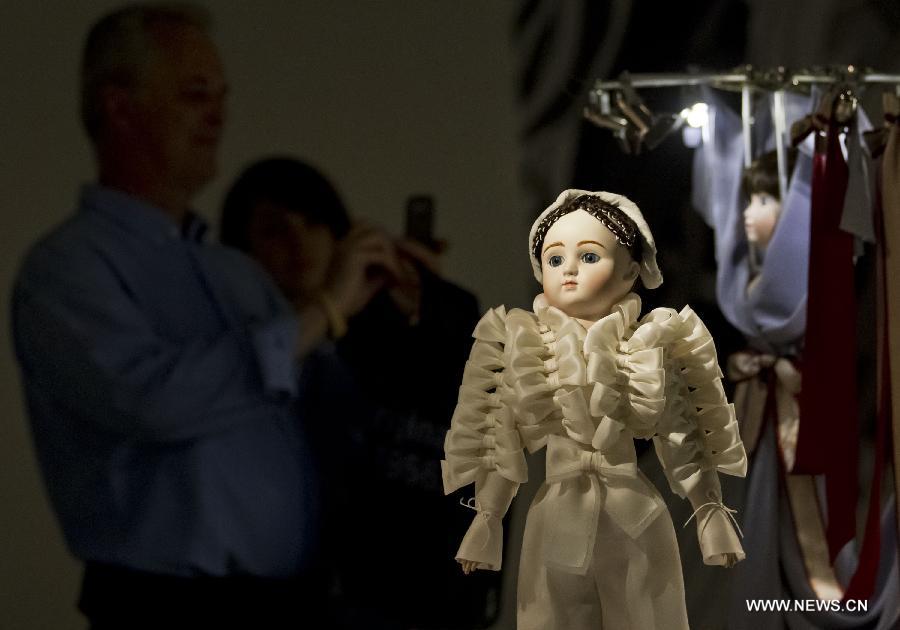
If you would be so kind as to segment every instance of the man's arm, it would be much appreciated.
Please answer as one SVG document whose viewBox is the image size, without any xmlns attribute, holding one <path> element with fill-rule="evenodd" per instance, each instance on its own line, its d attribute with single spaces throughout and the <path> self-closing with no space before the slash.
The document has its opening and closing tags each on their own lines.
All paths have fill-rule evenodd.
<svg viewBox="0 0 900 630">
<path fill-rule="evenodd" d="M 288 311 L 269 320 L 178 343 L 161 336 L 113 269 L 99 254 L 83 251 L 76 253 L 45 252 L 39 257 L 33 256 L 20 275 L 13 298 L 13 318 L 16 347 L 25 378 L 41 392 L 72 412 L 74 416 L 138 440 L 165 441 L 183 440 L 221 431 L 252 416 L 249 412 L 295 391 L 294 367 L 299 335 L 298 319 Z"/>
</svg>

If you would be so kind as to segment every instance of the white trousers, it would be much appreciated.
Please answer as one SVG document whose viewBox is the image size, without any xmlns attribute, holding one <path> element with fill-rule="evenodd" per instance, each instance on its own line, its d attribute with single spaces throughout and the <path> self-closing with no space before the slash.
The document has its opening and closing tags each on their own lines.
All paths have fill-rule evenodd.
<svg viewBox="0 0 900 630">
<path fill-rule="evenodd" d="M 593 556 L 585 575 L 567 573 L 545 566 L 542 547 L 545 528 L 550 528 L 558 515 L 544 508 L 544 499 L 552 489 L 545 484 L 538 492 L 528 512 L 522 548 L 518 582 L 517 630 L 651 630 L 657 628 L 669 630 L 688 630 L 683 580 L 678 548 L 671 519 L 667 511 L 661 512 L 637 539 L 631 538 L 613 522 L 605 511 L 601 510 Z"/>
</svg>

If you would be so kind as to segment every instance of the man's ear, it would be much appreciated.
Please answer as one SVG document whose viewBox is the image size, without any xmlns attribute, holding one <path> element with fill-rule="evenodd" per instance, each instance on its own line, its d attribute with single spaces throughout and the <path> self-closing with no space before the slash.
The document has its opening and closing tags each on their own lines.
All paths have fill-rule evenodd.
<svg viewBox="0 0 900 630">
<path fill-rule="evenodd" d="M 103 111 L 104 124 L 113 129 L 124 130 L 131 129 L 134 125 L 134 103 L 131 93 L 124 87 L 112 85 L 106 85 L 101 92 L 101 100 Z"/>
</svg>

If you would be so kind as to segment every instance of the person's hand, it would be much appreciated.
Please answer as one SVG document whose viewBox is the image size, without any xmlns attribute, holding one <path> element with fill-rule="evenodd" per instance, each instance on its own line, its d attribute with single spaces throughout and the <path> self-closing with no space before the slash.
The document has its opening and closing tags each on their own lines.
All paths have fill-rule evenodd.
<svg viewBox="0 0 900 630">
<path fill-rule="evenodd" d="M 402 259 L 407 259 L 416 264 L 420 265 L 435 275 L 441 275 L 440 268 L 440 258 L 441 252 L 446 246 L 443 242 L 438 241 L 439 252 L 434 250 L 413 239 L 404 237 L 395 241 L 396 248 Z"/>
<path fill-rule="evenodd" d="M 440 253 L 412 239 L 402 238 L 395 241 L 399 260 L 400 272 L 394 285 L 390 287 L 389 294 L 398 309 L 408 317 L 411 324 L 417 323 L 419 317 L 422 297 L 420 269 L 424 269 L 436 276 L 440 276 Z"/>
<path fill-rule="evenodd" d="M 363 309 L 369 302 L 378 290 L 387 284 L 396 281 L 401 272 L 395 248 L 390 238 L 379 230 L 370 226 L 356 225 L 350 231 L 347 236 L 337 244 L 331 268 L 323 289 L 344 317 L 349 318 Z"/>
<path fill-rule="evenodd" d="M 461 565 L 462 570 L 465 575 L 467 575 L 477 570 L 477 561 L 465 560 L 464 559 L 459 561 Z"/>
<path fill-rule="evenodd" d="M 421 277 L 418 269 L 414 263 L 408 258 L 401 256 L 398 261 L 399 273 L 395 281 L 387 291 L 398 310 L 407 317 L 410 324 L 416 324 L 419 318 L 422 292 L 421 283 Z"/>
</svg>

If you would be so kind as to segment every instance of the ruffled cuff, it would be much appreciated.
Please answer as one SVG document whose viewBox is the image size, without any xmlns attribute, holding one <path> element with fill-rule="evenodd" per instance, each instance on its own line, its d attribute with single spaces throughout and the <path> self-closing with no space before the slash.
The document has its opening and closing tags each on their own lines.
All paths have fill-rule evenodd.
<svg viewBox="0 0 900 630">
<path fill-rule="evenodd" d="M 476 561 L 478 569 L 499 571 L 502 563 L 502 545 L 503 541 L 502 528 L 502 520 L 492 513 L 487 511 L 479 511 L 472 522 L 463 539 L 455 558 L 459 563 L 465 560 Z"/>
<path fill-rule="evenodd" d="M 746 557 L 739 538 L 740 530 L 734 515 L 735 511 L 725 506 L 722 500 L 718 476 L 712 471 L 705 471 L 700 477 L 698 485 L 689 493 L 689 499 L 694 509 L 693 519 L 696 519 L 697 535 L 704 563 L 708 565 L 729 566 L 728 554 L 734 554 L 738 562 Z"/>
<path fill-rule="evenodd" d="M 705 565 L 729 566 L 728 554 L 735 554 L 737 562 L 743 560 L 746 556 L 739 539 L 738 534 L 726 511 L 720 507 L 709 506 L 701 510 L 697 517 L 697 531 L 701 554 Z"/>
</svg>

